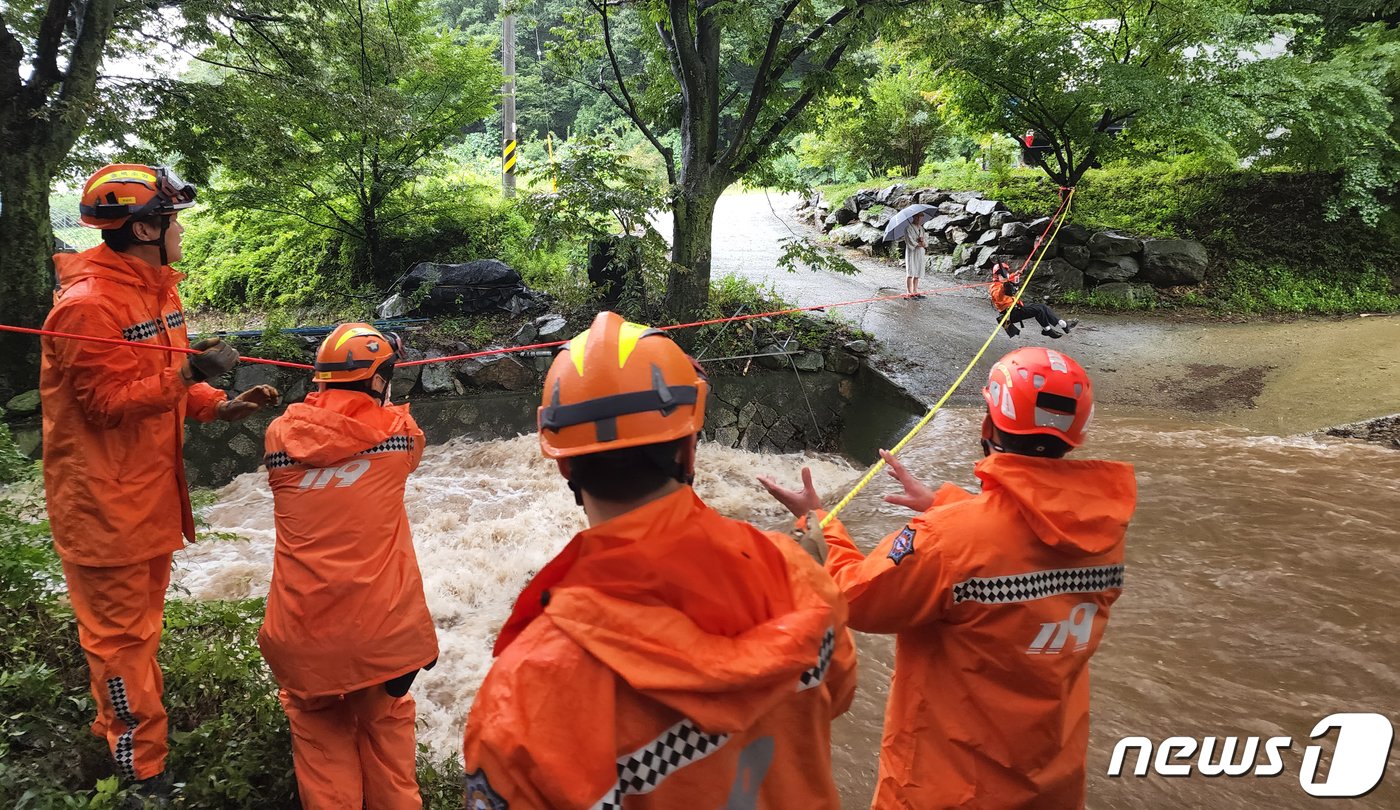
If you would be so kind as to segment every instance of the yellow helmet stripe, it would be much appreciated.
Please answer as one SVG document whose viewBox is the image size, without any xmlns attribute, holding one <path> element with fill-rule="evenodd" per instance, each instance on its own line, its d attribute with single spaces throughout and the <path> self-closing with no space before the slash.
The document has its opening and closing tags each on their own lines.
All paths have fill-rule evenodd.
<svg viewBox="0 0 1400 810">
<path fill-rule="evenodd" d="M 105 173 L 92 179 L 84 189 L 85 193 L 100 184 L 113 180 L 129 179 L 142 181 L 154 185 L 157 179 L 155 175 L 148 172 L 137 170 L 125 169 Z"/>
<path fill-rule="evenodd" d="M 570 340 L 565 349 L 570 352 L 570 357 L 580 377 L 584 376 L 585 349 L 591 329 L 582 332 Z"/>
<path fill-rule="evenodd" d="M 338 339 L 334 346 L 335 349 L 339 349 L 348 339 L 358 336 L 367 336 L 372 335 L 376 336 L 379 334 L 375 329 L 358 327 L 353 329 L 349 330 Z"/>
<path fill-rule="evenodd" d="M 619 368 L 624 367 L 629 356 L 635 349 L 640 338 L 651 329 L 647 326 L 624 321 L 619 332 Z"/>
</svg>

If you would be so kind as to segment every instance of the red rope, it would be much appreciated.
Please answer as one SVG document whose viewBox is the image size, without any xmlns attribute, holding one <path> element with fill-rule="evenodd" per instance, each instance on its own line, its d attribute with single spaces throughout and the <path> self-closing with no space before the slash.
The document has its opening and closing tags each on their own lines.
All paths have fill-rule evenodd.
<svg viewBox="0 0 1400 810">
<path fill-rule="evenodd" d="M 73 339 L 83 341 L 163 351 L 178 354 L 200 354 L 200 351 L 189 348 L 94 336 L 40 329 L 36 329 L 0 324 L 0 331 Z M 314 367 L 308 364 L 259 358 L 246 356 L 241 356 L 240 361 L 245 362 L 310 370 Z"/>
<path fill-rule="evenodd" d="M 656 327 L 660 330 L 665 331 L 753 319 L 867 303 L 908 298 L 910 294 L 882 296 L 828 304 L 790 308 L 759 313 Z M 416 360 L 395 364 L 403 367 L 455 361 L 541 349 L 552 348 L 566 344 L 568 340 L 487 350 L 457 355 Z M 989 286 L 986 282 L 926 290 L 930 294 L 978 287 Z"/>
<path fill-rule="evenodd" d="M 664 331 L 689 328 L 832 308 L 908 298 L 910 293 L 867 298 L 827 304 L 788 308 L 766 312 L 657 327 Z M 200 354 L 197 350 L 166 345 L 29 328 L 0 324 L 0 331 L 66 338 L 99 343 L 165 351 L 180 354 Z M 568 340 L 561 340 L 513 347 L 499 348 L 448 356 L 413 360 L 396 364 L 404 367 L 456 361 L 557 347 L 566 344 Z M 244 362 L 308 370 L 314 367 L 308 364 L 246 356 L 239 357 Z M 919 294 L 933 294 L 989 286 L 988 282 L 975 283 L 931 289 Z M 1038 249 L 1046 233 L 1042 233 L 1031 253 Z"/>
</svg>

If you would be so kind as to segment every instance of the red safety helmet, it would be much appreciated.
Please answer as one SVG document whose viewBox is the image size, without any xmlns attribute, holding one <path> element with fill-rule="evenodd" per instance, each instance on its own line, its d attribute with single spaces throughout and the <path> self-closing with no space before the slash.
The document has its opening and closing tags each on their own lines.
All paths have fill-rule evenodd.
<svg viewBox="0 0 1400 810">
<path fill-rule="evenodd" d="M 1033 346 L 1014 350 L 1003 357 L 994 365 L 982 393 L 993 425 L 1002 433 L 1020 435 L 1042 434 L 1057 437 L 1073 447 L 1081 445 L 1093 413 L 1093 393 L 1090 378 L 1081 366 L 1069 356 L 1044 347 Z"/>
<path fill-rule="evenodd" d="M 79 205 L 81 225 L 106 230 L 120 228 L 131 219 L 157 215 L 168 215 L 195 205 L 196 187 L 182 180 L 168 167 L 153 167 L 142 164 L 111 164 L 94 173 L 85 184 Z"/>
<path fill-rule="evenodd" d="M 382 333 L 366 323 L 346 323 L 339 326 L 322 342 L 316 354 L 314 366 L 314 380 L 319 383 L 350 383 L 369 380 L 367 387 L 375 393 L 384 393 L 394 365 L 402 349 L 398 336 L 392 333 Z"/>
<path fill-rule="evenodd" d="M 709 382 L 698 364 L 659 329 L 628 322 L 614 312 L 599 312 L 590 328 L 572 339 L 556 356 L 545 380 L 542 403 L 537 415 L 542 452 L 549 458 L 566 458 L 643 445 L 661 443 L 693 435 L 702 429 Z"/>
</svg>

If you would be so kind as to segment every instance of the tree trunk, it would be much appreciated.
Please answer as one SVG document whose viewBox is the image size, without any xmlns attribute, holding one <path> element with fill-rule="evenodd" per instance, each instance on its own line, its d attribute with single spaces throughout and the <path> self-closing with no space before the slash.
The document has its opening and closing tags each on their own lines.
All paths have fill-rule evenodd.
<svg viewBox="0 0 1400 810">
<path fill-rule="evenodd" d="M 685 318 L 703 313 L 708 303 L 711 272 L 714 213 L 718 199 L 724 187 L 717 190 L 704 186 L 692 191 L 683 191 L 674 202 L 673 215 L 672 266 L 668 277 L 665 310 L 672 318 Z"/>
<path fill-rule="evenodd" d="M 52 303 L 52 257 L 54 244 L 49 205 L 49 186 L 52 174 L 51 167 L 34 155 L 11 154 L 9 164 L 0 175 L 0 273 L 0 323 L 33 328 L 40 327 Z M 13 394 L 38 387 L 39 343 L 36 336 L 0 332 L 0 395 L 6 399 Z"/>
</svg>

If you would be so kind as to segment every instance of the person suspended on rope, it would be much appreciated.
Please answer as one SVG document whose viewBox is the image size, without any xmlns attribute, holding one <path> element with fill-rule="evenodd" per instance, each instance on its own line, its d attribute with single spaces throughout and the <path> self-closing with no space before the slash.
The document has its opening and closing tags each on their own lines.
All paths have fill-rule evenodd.
<svg viewBox="0 0 1400 810">
<path fill-rule="evenodd" d="M 1019 336 L 1021 326 L 1026 318 L 1034 318 L 1042 328 L 1042 335 L 1057 339 L 1069 333 L 1078 324 L 1078 320 L 1064 320 L 1045 304 L 1026 301 L 1024 296 L 1019 304 L 1014 301 L 1020 282 L 1020 274 L 1012 271 L 1008 262 L 998 262 L 993 269 L 993 282 L 989 290 L 992 302 L 997 311 L 998 320 L 1010 308 L 1011 314 L 1002 322 L 1009 337 Z"/>
<path fill-rule="evenodd" d="M 852 629 L 896 635 L 896 662 L 885 717 L 874 808 L 1072 808 L 1084 806 L 1089 712 L 1089 662 L 1103 638 L 1111 607 L 1122 591 L 1125 532 L 1136 505 L 1136 481 L 1131 464 L 1064 458 L 1084 441 L 1094 406 L 1090 376 L 1069 356 L 1040 346 L 1016 349 L 994 364 L 982 393 L 986 406 L 980 434 L 984 458 L 975 466 L 980 495 L 946 483 L 936 491 L 921 483 L 886 450 L 880 453 L 902 490 L 884 500 L 917 513 L 904 527 L 881 540 L 866 556 L 836 519 L 823 530 L 829 549 L 826 565 L 848 599 Z M 767 477 L 758 481 L 806 527 L 822 506 L 809 470 L 802 470 L 802 490 L 789 490 Z"/>
<path fill-rule="evenodd" d="M 830 721 L 848 709 L 855 690 L 855 652 L 837 585 L 794 539 L 721 516 L 691 488 L 709 384 L 702 368 L 664 333 L 604 311 L 557 355 L 545 380 L 538 420 L 542 452 L 556 464 L 589 523 L 526 585 L 494 645 L 495 661 L 476 696 L 464 733 L 465 793 L 470 808 L 647 807 L 839 808 L 830 753 Z"/>
<path fill-rule="evenodd" d="M 207 382 L 232 370 L 240 355 L 217 338 L 196 343 L 199 355 L 179 354 L 63 337 L 42 336 L 40 378 L 43 420 L 43 464 L 48 514 L 87 661 L 97 716 L 91 731 L 106 739 L 121 778 L 156 799 L 170 794 L 173 780 L 165 773 L 168 745 L 162 674 L 156 662 L 172 553 L 196 538 L 182 452 L 184 419 L 238 421 L 279 399 L 274 387 L 257 385 L 233 399 Z M 101 231 L 103 244 L 79 253 L 53 256 L 59 285 L 44 330 L 184 348 L 189 346 L 185 318 L 175 284 L 183 277 L 169 265 L 181 259 L 180 211 L 193 206 L 197 190 L 165 167 L 114 163 L 95 172 L 84 185 L 79 207 L 81 224 Z"/>
<path fill-rule="evenodd" d="M 914 215 L 907 225 L 904 234 L 906 273 L 906 292 L 912 297 L 921 299 L 925 297 L 919 293 L 918 286 L 924 274 L 926 262 L 927 234 L 923 224 L 926 218 L 924 213 Z"/>
<path fill-rule="evenodd" d="M 406 480 L 420 462 L 425 437 L 406 406 L 390 404 L 390 385 L 401 348 L 398 338 L 363 323 L 340 324 L 319 346 L 313 376 L 319 388 L 272 422 L 267 431 L 265 463 L 275 508 L 276 542 L 273 574 L 258 644 L 280 688 L 279 698 L 289 720 L 298 790 L 304 808 L 421 808 L 416 772 L 415 701 L 408 691 L 419 670 L 432 667 L 439 655 L 435 627 L 427 606 L 404 503 Z"/>
</svg>

